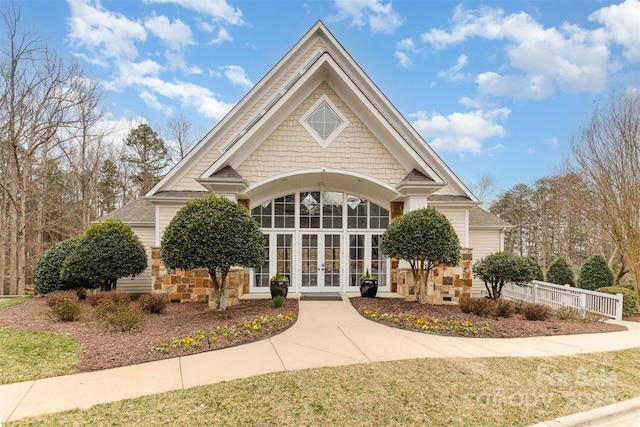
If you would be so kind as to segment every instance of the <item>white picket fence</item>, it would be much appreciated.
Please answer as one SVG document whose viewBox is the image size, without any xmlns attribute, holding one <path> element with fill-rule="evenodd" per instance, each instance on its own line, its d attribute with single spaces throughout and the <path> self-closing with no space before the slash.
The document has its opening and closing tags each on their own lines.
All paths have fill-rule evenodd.
<svg viewBox="0 0 640 427">
<path fill-rule="evenodd" d="M 623 298 L 622 294 L 611 295 L 572 287 L 568 285 L 560 285 L 539 281 L 533 281 L 532 283 L 521 285 L 510 283 L 505 284 L 502 290 L 502 294 L 503 298 L 534 303 L 538 303 L 546 305 L 556 309 L 563 307 L 572 307 L 583 311 L 587 311 L 595 313 L 618 320 L 622 320 Z"/>
</svg>

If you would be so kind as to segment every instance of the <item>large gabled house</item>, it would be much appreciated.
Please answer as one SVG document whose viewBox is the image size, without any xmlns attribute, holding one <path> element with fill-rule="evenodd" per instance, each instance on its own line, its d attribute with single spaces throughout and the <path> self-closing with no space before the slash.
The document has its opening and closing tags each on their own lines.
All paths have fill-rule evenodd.
<svg viewBox="0 0 640 427">
<path fill-rule="evenodd" d="M 471 266 L 473 261 L 503 248 L 503 235 L 508 224 L 480 208 L 478 200 L 390 102 L 322 23 L 318 21 L 268 73 L 145 197 L 113 213 L 129 223 L 149 249 L 150 268 L 132 281 L 120 280 L 119 287 L 137 293 L 153 291 L 167 293 L 172 300 L 207 300 L 211 282 L 205 271 L 167 271 L 161 264 L 159 247 L 163 231 L 176 213 L 188 200 L 211 193 L 223 195 L 244 205 L 263 229 L 268 257 L 263 266 L 255 270 L 238 269 L 233 272 L 230 291 L 232 299 L 246 293 L 268 293 L 269 278 L 278 271 L 290 279 L 290 293 L 357 292 L 359 276 L 368 268 L 377 276 L 381 290 L 411 295 L 411 276 L 402 263 L 385 258 L 379 248 L 380 239 L 391 220 L 404 213 L 431 205 L 450 218 L 463 247 L 461 265 L 438 269 L 433 275 L 437 287 L 432 302 L 455 302 L 459 296 L 472 292 Z"/>
</svg>

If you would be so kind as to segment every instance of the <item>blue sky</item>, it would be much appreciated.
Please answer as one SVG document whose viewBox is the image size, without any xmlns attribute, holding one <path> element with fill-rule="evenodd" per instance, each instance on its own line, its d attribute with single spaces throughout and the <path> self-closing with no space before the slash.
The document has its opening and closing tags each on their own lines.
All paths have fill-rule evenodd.
<svg viewBox="0 0 640 427">
<path fill-rule="evenodd" d="M 413 1 L 350 0 L 320 1 L 145 0 L 141 1 L 19 0 L 24 20 L 33 26 L 62 57 L 78 59 L 89 75 L 102 81 L 111 125 L 117 129 L 113 138 L 121 140 L 141 117 L 160 133 L 170 115 L 184 114 L 203 136 L 293 45 L 318 20 L 322 20 L 375 83 L 462 180 L 471 185 L 483 174 L 494 176 L 499 191 L 553 174 L 568 152 L 572 137 L 578 136 L 598 100 L 606 103 L 612 91 L 640 90 L 640 0 L 610 1 Z"/>
</svg>

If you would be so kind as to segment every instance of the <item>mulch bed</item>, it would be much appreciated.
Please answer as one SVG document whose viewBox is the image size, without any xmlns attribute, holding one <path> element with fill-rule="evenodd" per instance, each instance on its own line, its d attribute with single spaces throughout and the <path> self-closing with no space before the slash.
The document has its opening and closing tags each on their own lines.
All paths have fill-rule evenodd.
<svg viewBox="0 0 640 427">
<path fill-rule="evenodd" d="M 257 340 L 280 332 L 291 326 L 295 322 L 265 323 L 260 330 L 247 333 L 240 327 L 243 323 L 264 317 L 293 314 L 297 319 L 298 311 L 298 300 L 288 298 L 282 308 L 274 309 L 269 299 L 245 301 L 222 312 L 209 309 L 205 303 L 168 304 L 165 314 L 144 315 L 143 321 L 130 332 L 118 332 L 95 316 L 93 308 L 86 304 L 81 319 L 74 322 L 61 322 L 53 318 L 44 298 L 36 297 L 24 303 L 0 309 L 0 327 L 28 330 L 45 331 L 71 335 L 82 343 L 82 355 L 79 364 L 80 372 L 117 367 L 218 349 Z M 451 335 L 489 337 L 519 337 L 609 332 L 627 329 L 622 326 L 604 322 L 585 323 L 565 321 L 555 318 L 545 321 L 527 321 L 517 314 L 510 318 L 487 318 L 462 313 L 458 306 L 439 306 L 427 305 L 395 299 L 353 297 L 349 300 L 361 314 L 364 309 L 397 316 L 401 314 L 424 318 L 464 322 L 469 321 L 479 326 L 491 328 L 475 335 L 462 331 L 440 331 Z M 202 342 L 197 347 L 185 349 L 167 346 L 160 352 L 153 352 L 153 348 L 195 335 L 202 331 L 210 331 L 227 326 L 237 326 L 238 336 L 231 334 L 214 342 Z M 395 327 L 404 327 L 394 322 L 373 319 Z M 640 321 L 640 314 L 626 319 Z"/>
<path fill-rule="evenodd" d="M 238 336 L 230 335 L 208 344 L 204 342 L 196 348 L 168 348 L 166 352 L 151 352 L 152 348 L 205 331 L 211 331 L 219 327 L 241 326 L 245 322 L 250 322 L 263 316 L 268 317 L 293 313 L 297 319 L 298 309 L 298 301 L 294 299 L 287 299 L 282 307 L 274 309 L 271 300 L 259 300 L 243 301 L 238 305 L 228 307 L 226 311 L 210 310 L 206 303 L 168 304 L 166 312 L 162 314 L 146 314 L 140 324 L 130 331 L 118 332 L 95 316 L 95 309 L 85 303 L 81 320 L 72 322 L 62 322 L 54 319 L 44 297 L 35 297 L 24 303 L 0 309 L 0 327 L 28 330 L 52 332 L 71 335 L 82 344 L 82 355 L 79 364 L 80 371 L 89 371 L 123 366 L 223 348 L 263 338 L 279 332 L 291 326 L 295 322 L 288 322 L 277 325 L 265 323 L 259 331 L 244 332 L 241 327 L 236 329 L 243 333 Z"/>
<path fill-rule="evenodd" d="M 440 325 L 445 323 L 465 325 L 468 320 L 477 327 L 475 333 L 463 326 L 456 330 L 438 331 L 446 335 L 500 338 L 507 338 L 575 334 L 613 332 L 627 329 L 626 327 L 606 322 L 583 322 L 562 320 L 556 317 L 543 321 L 530 321 L 523 318 L 519 313 L 507 318 L 488 318 L 462 312 L 458 305 L 435 305 L 423 304 L 396 299 L 354 297 L 350 300 L 355 309 L 361 314 L 366 310 L 370 313 L 377 313 L 374 319 L 370 315 L 365 317 L 391 326 L 409 329 L 414 329 L 408 324 L 393 320 L 402 317 L 416 319 L 420 318 L 428 320 L 433 324 L 433 319 L 437 319 Z M 390 315 L 379 318 L 383 314 Z"/>
</svg>

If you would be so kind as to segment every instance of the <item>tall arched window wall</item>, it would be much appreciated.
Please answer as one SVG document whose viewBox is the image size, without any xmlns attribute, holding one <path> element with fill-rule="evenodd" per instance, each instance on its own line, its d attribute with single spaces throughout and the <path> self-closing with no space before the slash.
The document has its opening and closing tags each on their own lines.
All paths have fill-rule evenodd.
<svg viewBox="0 0 640 427">
<path fill-rule="evenodd" d="M 251 213 L 264 232 L 265 246 L 268 256 L 262 267 L 255 270 L 253 286 L 257 288 L 269 287 L 269 279 L 277 271 L 289 278 L 291 286 L 301 291 L 357 290 L 359 279 L 367 267 L 378 279 L 379 285 L 385 287 L 388 282 L 389 261 L 380 252 L 380 240 L 390 221 L 389 210 L 362 197 L 348 193 L 328 191 L 304 191 L 275 198 L 252 208 Z"/>
</svg>

